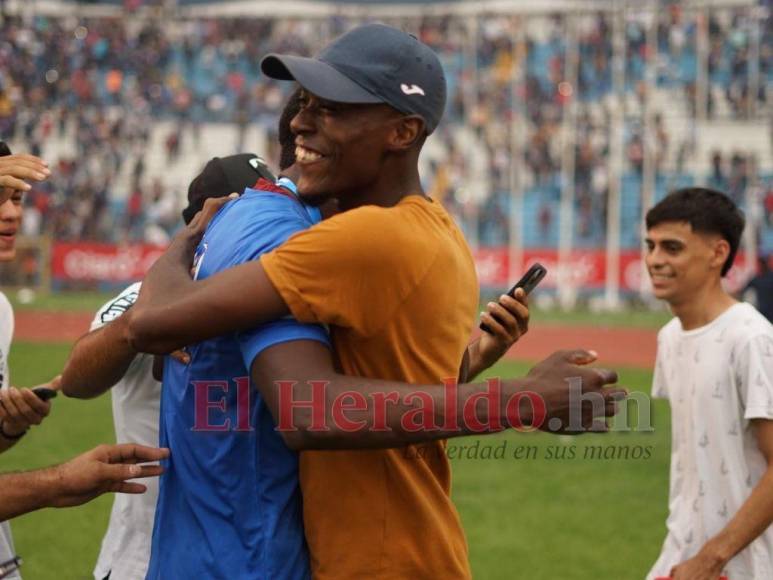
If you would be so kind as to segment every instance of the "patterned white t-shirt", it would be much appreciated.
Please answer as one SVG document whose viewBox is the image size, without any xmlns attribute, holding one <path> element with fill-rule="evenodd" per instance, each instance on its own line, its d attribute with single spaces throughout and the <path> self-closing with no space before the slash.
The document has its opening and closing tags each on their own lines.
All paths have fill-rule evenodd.
<svg viewBox="0 0 773 580">
<path fill-rule="evenodd" d="M 147 491 L 141 495 L 115 494 L 109 523 L 94 572 L 95 579 L 101 580 L 110 573 L 110 580 L 140 580 L 145 578 L 149 561 L 151 540 L 158 490 L 158 478 L 137 479 L 147 487 Z M 131 442 L 154 447 L 158 445 L 160 397 L 161 384 L 152 377 L 153 355 L 138 354 L 122 378 L 111 390 L 113 416 L 117 443 Z M 98 310 L 90 329 L 95 330 L 123 315 L 137 300 L 141 283 L 134 283 Z"/>
<path fill-rule="evenodd" d="M 10 385 L 10 377 L 8 360 L 14 329 L 14 317 L 12 307 L 6 296 L 0 291 L 0 388 L 8 388 Z M 13 558 L 15 554 L 13 540 L 8 522 L 0 522 L 0 564 Z M 7 578 L 16 579 L 21 577 L 15 573 Z"/>
<path fill-rule="evenodd" d="M 721 531 L 738 511 L 766 470 L 768 465 L 759 449 L 750 423 L 750 419 L 773 419 L 773 326 L 748 303 L 736 303 L 708 325 L 685 332 L 676 317 L 659 332 L 657 356 L 652 393 L 653 397 L 669 399 L 672 413 L 672 443 L 667 534 L 660 556 L 647 578 L 668 576 L 672 567 L 694 556 L 707 541 Z M 727 564 L 724 574 L 733 580 L 756 580 L 773 577 L 773 526 L 761 535 Z"/>
</svg>

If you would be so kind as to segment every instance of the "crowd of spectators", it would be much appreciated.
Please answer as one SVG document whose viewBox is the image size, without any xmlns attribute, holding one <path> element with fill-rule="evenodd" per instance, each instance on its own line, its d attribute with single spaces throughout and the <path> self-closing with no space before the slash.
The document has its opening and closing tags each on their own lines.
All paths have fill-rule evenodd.
<svg viewBox="0 0 773 580">
<path fill-rule="evenodd" d="M 46 232 L 61 240 L 148 241 L 163 243 L 177 223 L 178 200 L 165 176 L 147 172 L 148 144 L 159 120 L 172 121 L 174 129 L 162 139 L 170 166 L 180 157 L 182 137 L 188 133 L 196 139 L 205 123 L 232 123 L 244 130 L 252 123 L 272 129 L 286 89 L 260 76 L 260 57 L 269 52 L 312 53 L 330 37 L 348 28 L 348 20 L 244 19 L 187 20 L 36 18 L 25 20 L 0 17 L 0 138 L 15 138 L 36 153 L 49 138 L 71 136 L 77 146 L 54 160 L 56 178 L 30 195 L 26 231 L 31 234 Z M 576 21 L 577 52 L 569 52 L 570 22 L 566 16 L 514 18 L 489 14 L 477 20 L 443 17 L 399 21 L 440 53 L 449 77 L 448 117 L 438 130 L 439 153 L 429 166 L 427 186 L 483 244 L 503 243 L 508 237 L 513 142 L 522 156 L 520 184 L 539 197 L 529 218 L 546 244 L 557 219 L 554 203 L 559 198 L 568 156 L 573 156 L 577 238 L 592 244 L 603 229 L 608 194 L 615 23 L 611 14 L 587 14 Z M 709 117 L 746 118 L 765 110 L 773 34 L 770 21 L 752 18 L 749 9 L 687 14 L 676 4 L 658 14 L 656 47 L 647 43 L 649 21 L 646 14 L 627 14 L 623 29 L 626 103 L 625 138 L 626 171 L 641 177 L 644 167 L 644 100 L 656 91 L 647 80 L 652 78 L 668 102 L 692 117 L 698 112 L 698 37 L 702 26 L 706 26 L 708 82 L 705 108 Z M 653 115 L 656 171 L 684 173 L 690 153 L 689 141 L 675 142 L 662 115 Z M 736 156 L 713 164 L 714 178 L 735 196 L 742 196 L 751 164 Z M 129 181 L 129 194 L 118 201 L 112 188 L 121 175 Z M 574 136 L 568 153 L 564 143 L 567 130 Z M 511 119 L 522 134 L 511 135 Z M 567 72 L 576 67 L 576 84 Z M 577 55 L 575 63 L 566 62 L 569 54 Z"/>
</svg>

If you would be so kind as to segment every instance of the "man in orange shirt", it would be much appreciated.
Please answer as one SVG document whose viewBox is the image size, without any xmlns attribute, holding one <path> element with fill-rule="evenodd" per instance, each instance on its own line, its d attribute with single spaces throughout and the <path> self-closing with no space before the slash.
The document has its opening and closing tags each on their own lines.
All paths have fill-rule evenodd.
<svg viewBox="0 0 773 580">
<path fill-rule="evenodd" d="M 306 530 L 314 578 L 470 578 L 466 544 L 457 512 L 450 499 L 450 466 L 444 451 L 444 438 L 472 433 L 500 431 L 515 423 L 513 409 L 523 411 L 518 418 L 528 425 L 551 417 L 551 430 L 566 428 L 570 412 L 577 411 L 585 428 L 593 422 L 594 410 L 569 397 L 568 378 L 578 377 L 583 391 L 604 398 L 597 415 L 612 415 L 618 390 L 602 388 L 617 379 L 613 371 L 582 367 L 596 356 L 586 351 L 558 352 L 534 368 L 527 377 L 503 382 L 500 392 L 477 383 L 446 390 L 438 383 L 455 378 L 475 319 L 478 291 L 473 260 L 462 234 L 443 208 L 423 193 L 418 172 L 418 157 L 427 135 L 436 128 L 445 107 L 445 77 L 436 55 L 412 36 L 384 25 L 366 25 L 353 30 L 329 45 L 316 59 L 269 55 L 261 65 L 267 76 L 298 82 L 304 90 L 302 108 L 291 124 L 295 135 L 299 196 L 308 203 L 337 197 L 341 213 L 295 236 L 257 262 L 247 263 L 194 283 L 187 272 L 205 223 L 218 206 L 211 202 L 149 272 L 128 325 L 129 340 L 140 350 L 161 353 L 214 336 L 241 330 L 291 314 L 300 321 L 329 324 L 334 353 L 314 341 L 292 341 L 267 348 L 252 361 L 252 378 L 291 448 L 302 450 L 300 468 Z M 541 398 L 543 415 L 520 403 L 518 396 L 529 390 Z M 488 405 L 476 404 L 489 393 Z"/>
</svg>

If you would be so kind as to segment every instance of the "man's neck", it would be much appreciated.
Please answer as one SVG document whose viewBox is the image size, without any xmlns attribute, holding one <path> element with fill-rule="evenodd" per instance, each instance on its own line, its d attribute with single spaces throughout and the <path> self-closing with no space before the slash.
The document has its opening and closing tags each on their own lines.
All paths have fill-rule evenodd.
<svg viewBox="0 0 773 580">
<path fill-rule="evenodd" d="M 736 300 L 722 289 L 721 284 L 717 284 L 704 289 L 689 299 L 679 304 L 671 304 L 671 309 L 674 315 L 680 320 L 683 330 L 693 330 L 709 324 L 737 302 Z"/>
<path fill-rule="evenodd" d="M 393 207 L 406 197 L 416 195 L 426 197 L 421 184 L 417 168 L 412 171 L 397 170 L 384 172 L 395 177 L 391 179 L 381 179 L 360 192 L 338 196 L 340 210 L 344 211 L 366 205 L 373 205 L 383 207 Z"/>
</svg>

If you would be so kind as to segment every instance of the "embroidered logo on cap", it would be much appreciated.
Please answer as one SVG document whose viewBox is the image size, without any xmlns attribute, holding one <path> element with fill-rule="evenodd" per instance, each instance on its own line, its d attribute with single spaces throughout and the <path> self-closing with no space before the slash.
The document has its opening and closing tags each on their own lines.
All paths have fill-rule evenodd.
<svg viewBox="0 0 773 580">
<path fill-rule="evenodd" d="M 400 85 L 402 92 L 407 95 L 418 95 L 425 96 L 424 90 L 420 87 L 414 84 L 410 85 L 410 86 L 404 83 Z"/>
<path fill-rule="evenodd" d="M 249 164 L 257 171 L 259 171 L 259 166 L 264 165 L 266 165 L 265 161 L 260 157 L 256 156 L 257 157 L 253 157 L 248 160 Z"/>
</svg>

